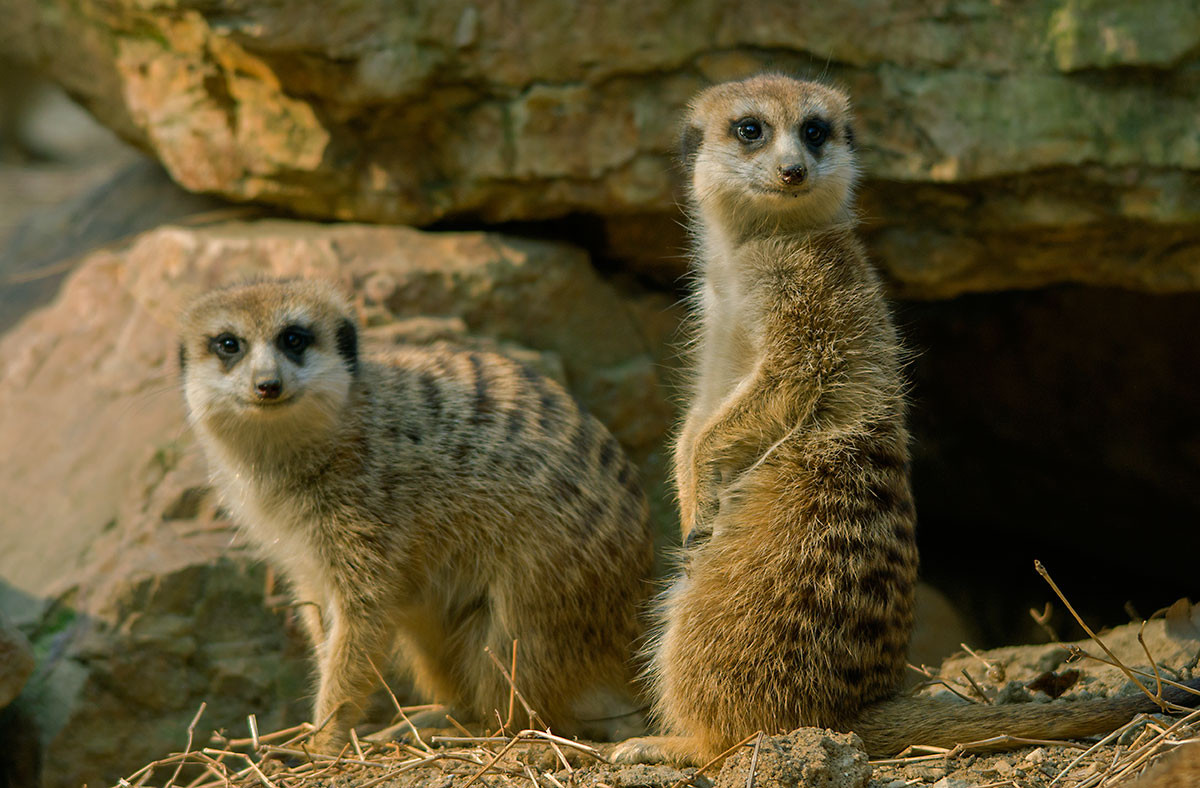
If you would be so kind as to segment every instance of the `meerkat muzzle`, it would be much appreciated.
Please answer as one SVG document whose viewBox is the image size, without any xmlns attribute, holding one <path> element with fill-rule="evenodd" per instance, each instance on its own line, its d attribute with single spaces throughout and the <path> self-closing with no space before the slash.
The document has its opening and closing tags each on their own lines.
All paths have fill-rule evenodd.
<svg viewBox="0 0 1200 788">
<path fill-rule="evenodd" d="M 779 178 L 782 183 L 789 186 L 796 186 L 804 183 L 807 178 L 807 169 L 803 164 L 789 166 L 785 168 L 781 167 L 779 171 Z"/>
<path fill-rule="evenodd" d="M 259 399 L 264 400 L 274 400 L 279 398 L 282 392 L 282 382 L 278 379 L 269 379 L 256 382 L 255 387 L 255 392 Z"/>
</svg>

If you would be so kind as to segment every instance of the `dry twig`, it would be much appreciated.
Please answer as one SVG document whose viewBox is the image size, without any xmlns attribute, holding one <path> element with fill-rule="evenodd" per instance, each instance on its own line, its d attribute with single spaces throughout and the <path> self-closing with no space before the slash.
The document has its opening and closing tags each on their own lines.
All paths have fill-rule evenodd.
<svg viewBox="0 0 1200 788">
<path fill-rule="evenodd" d="M 172 776 L 165 785 L 164 788 L 171 788 L 174 784 L 179 775 L 181 770 L 192 747 L 195 729 L 206 708 L 206 702 L 201 702 L 199 709 L 190 723 L 187 729 L 187 740 L 184 751 L 180 759 Z"/>
<path fill-rule="evenodd" d="M 978 684 L 970 675 L 965 668 L 960 671 L 964 677 L 979 696 L 984 704 L 991 704 L 991 701 L 983 690 Z"/>
<path fill-rule="evenodd" d="M 1088 635 L 1126 676 L 1131 681 L 1158 705 L 1165 712 L 1169 710 L 1171 704 L 1162 699 L 1161 694 L 1153 694 L 1137 679 L 1132 671 L 1120 661 L 1108 647 L 1091 629 L 1082 619 L 1051 577 L 1041 561 L 1035 560 L 1035 569 L 1043 578 L 1063 603 L 1071 614 Z"/>
<path fill-rule="evenodd" d="M 757 764 L 759 754 L 764 734 L 760 731 L 757 736 L 751 759 L 747 781 L 746 788 L 754 788 Z"/>
<path fill-rule="evenodd" d="M 514 697 L 519 701 L 529 717 L 529 727 L 534 727 L 536 723 L 544 727 L 544 723 L 520 692 L 515 683 L 513 676 L 496 657 L 490 648 L 485 646 L 484 650 L 497 668 L 502 674 L 510 686 L 510 697 Z"/>
<path fill-rule="evenodd" d="M 1053 613 L 1052 604 L 1047 601 L 1041 613 L 1032 608 L 1028 611 L 1031 617 L 1034 621 L 1047 635 L 1050 642 L 1059 642 L 1061 639 L 1049 622 Z"/>
<path fill-rule="evenodd" d="M 696 770 L 692 775 L 676 782 L 670 788 L 683 788 L 683 786 L 692 784 L 695 779 L 700 776 L 709 768 L 716 763 L 721 761 L 730 754 L 762 734 L 762 731 L 757 731 L 749 736 L 715 756 Z"/>
<path fill-rule="evenodd" d="M 928 681 L 922 683 L 916 688 L 933 685 L 940 685 L 961 699 L 973 704 L 977 704 L 980 702 L 968 694 L 961 691 L 946 680 L 935 674 L 928 667 L 924 666 L 918 667 L 910 663 L 906 663 L 909 668 L 927 677 Z"/>
</svg>

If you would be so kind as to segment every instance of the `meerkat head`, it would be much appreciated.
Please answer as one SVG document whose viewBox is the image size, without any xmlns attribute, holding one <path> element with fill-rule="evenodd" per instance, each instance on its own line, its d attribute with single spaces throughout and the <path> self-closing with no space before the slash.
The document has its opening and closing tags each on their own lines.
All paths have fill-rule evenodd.
<svg viewBox="0 0 1200 788">
<path fill-rule="evenodd" d="M 849 99 L 843 92 L 818 83 L 801 81 L 781 75 L 769 74 L 712 86 L 698 95 L 690 106 L 681 145 L 682 158 L 691 182 L 692 197 L 706 219 L 747 226 L 822 226 L 847 216 L 857 175 Z"/>
<path fill-rule="evenodd" d="M 263 438 L 293 423 L 298 428 L 281 434 L 315 436 L 334 422 L 344 405 L 358 369 L 357 332 L 349 302 L 330 285 L 304 281 L 268 281 L 215 290 L 197 299 L 183 315 L 180 361 L 190 420 L 225 440 Z"/>
</svg>

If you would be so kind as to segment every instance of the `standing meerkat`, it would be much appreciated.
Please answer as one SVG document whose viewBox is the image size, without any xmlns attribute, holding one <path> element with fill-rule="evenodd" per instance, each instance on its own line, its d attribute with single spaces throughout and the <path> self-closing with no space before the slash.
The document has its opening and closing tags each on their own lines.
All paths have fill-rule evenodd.
<svg viewBox="0 0 1200 788">
<path fill-rule="evenodd" d="M 872 755 L 894 754 L 910 743 L 949 746 L 1001 734 L 1046 738 L 1075 737 L 1109 729 L 1158 706 L 1145 697 L 1046 705 L 961 707 L 928 699 L 897 698 L 911 630 L 917 563 L 900 345 L 879 280 L 854 232 L 855 145 L 848 98 L 833 88 L 776 74 L 711 87 L 693 100 L 682 140 L 697 247 L 694 304 L 698 317 L 691 402 L 674 451 L 684 539 L 681 573 L 664 595 L 649 673 L 657 720 L 667 735 L 628 740 L 613 753 L 621 761 L 705 762 L 758 730 L 772 735 L 808 725 L 857 732 Z"/>
<path fill-rule="evenodd" d="M 340 748 L 377 679 L 374 670 L 400 656 L 423 694 L 482 721 L 508 705 L 509 685 L 483 650 L 504 656 L 519 639 L 518 682 L 522 694 L 545 721 L 564 734 L 586 730 L 585 720 L 629 711 L 633 653 L 653 556 L 646 504 L 635 468 L 603 425 L 580 410 L 561 385 L 500 354 L 407 346 L 378 358 L 361 358 L 350 303 L 330 285 L 292 280 L 219 289 L 198 299 L 182 318 L 181 366 L 189 419 L 207 455 L 215 486 L 252 542 L 290 581 L 315 652 L 320 676 L 315 705 L 316 747 Z"/>
</svg>

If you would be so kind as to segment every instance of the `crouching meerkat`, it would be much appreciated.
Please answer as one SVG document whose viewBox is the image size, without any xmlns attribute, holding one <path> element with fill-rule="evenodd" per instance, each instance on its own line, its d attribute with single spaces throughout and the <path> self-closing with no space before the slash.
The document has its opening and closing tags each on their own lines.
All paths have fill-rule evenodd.
<svg viewBox="0 0 1200 788">
<path fill-rule="evenodd" d="M 1044 705 L 961 707 L 931 699 L 897 698 L 911 629 L 917 564 L 900 346 L 877 276 L 856 237 L 852 200 L 857 171 L 849 100 L 835 89 L 774 74 L 708 88 L 692 102 L 683 137 L 696 249 L 694 382 L 674 457 L 684 539 L 681 572 L 663 596 L 649 673 L 656 719 L 666 735 L 628 740 L 613 753 L 619 761 L 703 762 L 759 731 L 774 735 L 807 725 L 857 732 L 872 755 L 892 754 L 912 743 L 947 746 L 1003 734 L 1044 738 L 1074 737 L 1106 730 L 1157 706 L 1145 697 Z M 1170 700 L 1183 703 L 1186 693 L 1171 690 Z"/>
<path fill-rule="evenodd" d="M 351 304 L 331 285 L 289 280 L 220 289 L 196 299 L 182 318 L 181 367 L 189 419 L 208 458 L 214 485 L 251 541 L 290 581 L 316 655 L 319 677 L 315 704 L 316 746 L 328 750 L 342 746 L 384 664 L 407 663 L 421 693 L 481 721 L 508 706 L 509 684 L 485 652 L 485 646 L 503 658 L 519 640 L 516 682 L 539 716 L 560 733 L 590 732 L 586 721 L 637 709 L 628 692 L 652 559 L 652 539 L 638 473 L 607 429 L 579 408 L 561 385 L 516 362 L 492 353 L 408 346 L 377 358 L 361 357 Z"/>
</svg>

